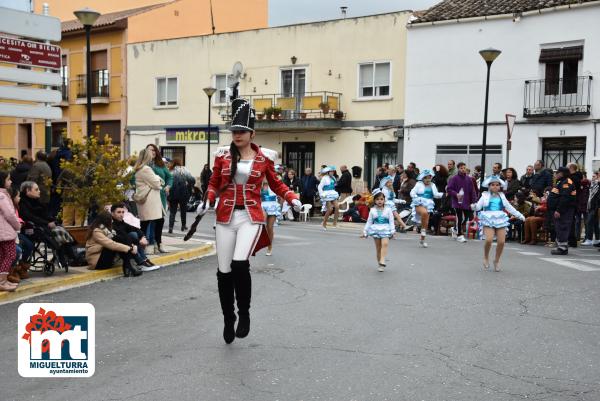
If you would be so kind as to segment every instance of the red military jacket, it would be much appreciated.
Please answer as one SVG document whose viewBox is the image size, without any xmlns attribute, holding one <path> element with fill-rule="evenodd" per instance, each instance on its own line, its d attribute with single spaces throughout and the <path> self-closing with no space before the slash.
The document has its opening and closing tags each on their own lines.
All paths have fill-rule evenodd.
<svg viewBox="0 0 600 401">
<path fill-rule="evenodd" d="M 274 167 L 274 161 L 277 157 L 277 151 L 261 148 L 254 144 L 250 144 L 256 153 L 246 185 L 232 183 L 231 170 L 231 156 L 228 147 L 220 147 L 215 154 L 215 158 L 212 176 L 209 182 L 207 198 L 210 203 L 214 203 L 218 195 L 219 202 L 216 212 L 218 223 L 228 224 L 231 220 L 238 192 L 243 190 L 243 197 L 245 206 L 251 221 L 256 224 L 265 224 L 265 215 L 262 208 L 260 192 L 263 180 L 267 179 L 269 186 L 277 195 L 283 198 L 290 204 L 293 199 L 298 199 L 297 195 L 286 186 L 276 175 Z"/>
</svg>

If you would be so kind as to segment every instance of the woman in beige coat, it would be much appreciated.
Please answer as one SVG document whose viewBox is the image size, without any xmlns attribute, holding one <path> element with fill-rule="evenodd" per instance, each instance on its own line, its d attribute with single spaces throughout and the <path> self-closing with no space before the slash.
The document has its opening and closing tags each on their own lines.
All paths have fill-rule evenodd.
<svg viewBox="0 0 600 401">
<path fill-rule="evenodd" d="M 101 211 L 89 227 L 86 244 L 86 258 L 90 269 L 108 269 L 113 267 L 115 258 L 118 253 L 123 262 L 123 272 L 125 277 L 134 276 L 138 276 L 142 274 L 141 270 L 131 264 L 131 260 L 137 252 L 136 245 L 128 245 L 117 242 L 112 239 L 116 234 L 112 229 L 112 215 L 106 211 Z"/>
<path fill-rule="evenodd" d="M 164 217 L 166 213 L 162 204 L 160 192 L 164 182 L 153 170 L 149 165 L 152 160 L 152 154 L 146 149 L 141 150 L 134 168 L 135 172 L 135 193 L 133 198 L 136 203 L 139 218 L 141 222 L 141 229 L 145 234 L 151 222 L 154 222 L 154 238 L 159 251 L 164 252 L 161 245 L 162 231 L 164 224 Z"/>
</svg>

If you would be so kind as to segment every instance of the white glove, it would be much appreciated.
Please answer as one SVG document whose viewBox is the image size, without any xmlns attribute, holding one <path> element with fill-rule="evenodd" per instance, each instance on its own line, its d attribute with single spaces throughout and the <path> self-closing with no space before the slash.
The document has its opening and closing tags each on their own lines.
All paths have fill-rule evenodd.
<svg viewBox="0 0 600 401">
<path fill-rule="evenodd" d="M 210 206 L 210 204 L 207 204 L 205 208 L 204 206 L 204 202 L 200 202 L 196 211 L 197 214 L 201 216 L 203 216 L 209 210 Z"/>
<path fill-rule="evenodd" d="M 476 211 L 477 208 L 477 204 L 473 203 L 472 205 L 471 203 L 471 210 Z"/>
<path fill-rule="evenodd" d="M 300 211 L 302 207 L 302 203 L 297 199 L 295 199 L 291 202 L 294 209 L 294 211 L 299 212 L 301 212 Z"/>
<path fill-rule="evenodd" d="M 406 204 L 406 201 L 403 199 L 394 199 L 394 203 L 397 204 Z"/>
</svg>

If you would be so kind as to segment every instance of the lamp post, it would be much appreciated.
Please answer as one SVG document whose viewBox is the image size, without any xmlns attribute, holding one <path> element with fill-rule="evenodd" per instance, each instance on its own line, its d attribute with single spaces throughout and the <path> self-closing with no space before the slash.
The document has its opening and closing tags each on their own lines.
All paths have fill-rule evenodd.
<svg viewBox="0 0 600 401">
<path fill-rule="evenodd" d="M 86 36 L 86 97 L 87 119 L 87 137 L 91 137 L 92 127 L 92 117 L 91 94 L 91 88 L 92 84 L 91 75 L 91 59 L 90 38 L 91 28 L 100 15 L 100 13 L 89 8 L 87 7 L 74 12 L 74 14 L 84 27 Z"/>
<path fill-rule="evenodd" d="M 207 142 L 207 164 L 210 170 L 210 148 L 211 126 L 211 99 L 214 94 L 217 90 L 216 88 L 212 87 L 205 87 L 207 88 L 203 88 L 203 90 L 206 94 L 208 98 L 208 119 Z"/>
<path fill-rule="evenodd" d="M 479 52 L 482 57 L 486 63 L 487 67 L 486 91 L 485 98 L 485 109 L 484 113 L 483 134 L 482 148 L 481 167 L 481 184 L 485 178 L 486 147 L 487 135 L 488 104 L 489 96 L 490 71 L 493 61 L 500 55 L 501 51 L 493 48 L 489 48 L 479 51 Z"/>
</svg>

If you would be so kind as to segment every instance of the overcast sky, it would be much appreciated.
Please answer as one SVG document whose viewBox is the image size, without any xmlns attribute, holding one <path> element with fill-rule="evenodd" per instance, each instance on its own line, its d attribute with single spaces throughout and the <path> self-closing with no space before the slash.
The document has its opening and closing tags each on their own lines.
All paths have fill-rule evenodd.
<svg viewBox="0 0 600 401">
<path fill-rule="evenodd" d="M 285 25 L 303 22 L 334 19 L 341 17 L 340 6 L 348 6 L 347 17 L 354 17 L 387 12 L 405 10 L 421 10 L 426 9 L 442 0 L 269 0 L 269 26 Z"/>
</svg>

